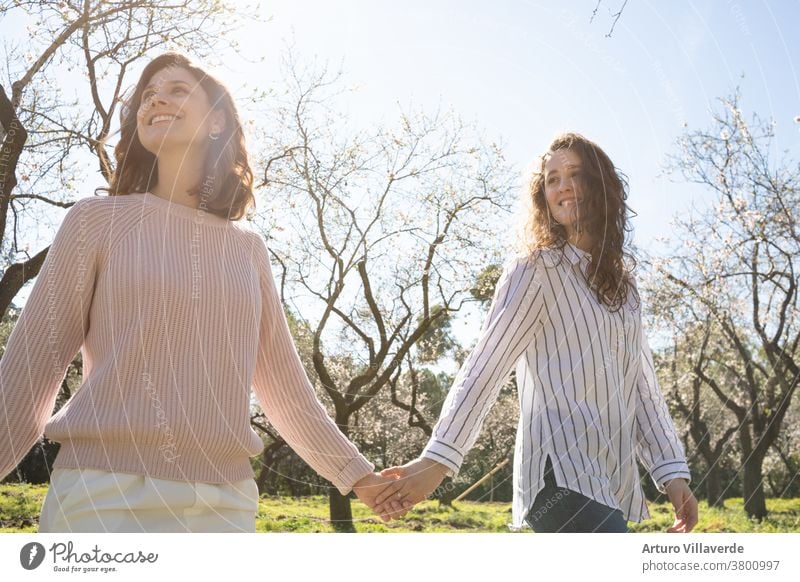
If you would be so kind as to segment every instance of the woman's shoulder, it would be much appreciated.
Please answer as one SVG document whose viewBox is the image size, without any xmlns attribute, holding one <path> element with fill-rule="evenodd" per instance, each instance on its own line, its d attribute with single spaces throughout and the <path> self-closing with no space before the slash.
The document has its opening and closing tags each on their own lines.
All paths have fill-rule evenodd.
<svg viewBox="0 0 800 582">
<path fill-rule="evenodd" d="M 541 250 L 537 249 L 530 252 L 524 251 L 516 251 L 508 255 L 502 267 L 502 277 L 510 283 L 515 282 L 515 287 L 525 288 L 528 289 L 541 284 L 541 275 L 543 254 Z M 518 283 L 524 283 L 521 287 Z"/>
<path fill-rule="evenodd" d="M 538 248 L 524 251 L 516 250 L 510 254 L 503 265 L 504 270 L 511 271 L 521 268 L 533 268 L 544 265 L 549 265 L 550 255 L 549 249 L 545 248 Z"/>
<path fill-rule="evenodd" d="M 97 211 L 107 207 L 109 196 L 90 195 L 82 198 L 80 198 L 70 205 L 69 210 L 71 212 Z"/>
<path fill-rule="evenodd" d="M 60 226 L 60 230 L 68 231 L 77 230 L 84 235 L 88 232 L 94 240 L 98 240 L 100 233 L 106 230 L 109 224 L 109 204 L 106 196 L 88 196 L 79 199 L 70 204 Z"/>
<path fill-rule="evenodd" d="M 126 195 L 113 196 L 93 194 L 79 199 L 70 206 L 62 224 L 62 228 L 70 228 L 72 224 L 78 225 L 82 233 L 88 231 L 95 242 L 99 242 L 107 237 L 111 237 L 111 233 L 119 234 L 126 229 L 120 227 L 121 223 L 132 223 L 136 221 L 124 219 L 126 212 L 129 208 L 131 213 L 136 213 L 137 209 L 134 205 L 134 197 Z"/>
<path fill-rule="evenodd" d="M 135 195 L 122 195 L 114 196 L 93 194 L 79 199 L 72 204 L 70 208 L 70 212 L 75 213 L 79 213 L 86 216 L 101 216 L 113 213 L 121 208 L 128 207 L 132 208 L 135 200 Z"/>
</svg>

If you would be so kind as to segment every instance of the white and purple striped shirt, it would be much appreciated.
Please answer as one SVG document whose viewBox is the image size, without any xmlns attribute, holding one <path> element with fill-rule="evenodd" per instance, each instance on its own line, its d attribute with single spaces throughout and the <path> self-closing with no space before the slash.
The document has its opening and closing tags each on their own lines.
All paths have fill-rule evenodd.
<svg viewBox="0 0 800 582">
<path fill-rule="evenodd" d="M 691 479 L 685 454 L 656 380 L 651 352 L 642 328 L 641 309 L 631 292 L 626 305 L 614 313 L 600 303 L 584 277 L 591 256 L 568 242 L 562 249 L 541 248 L 529 256 L 517 256 L 505 265 L 477 345 L 457 373 L 432 436 L 421 455 L 448 466 L 450 476 L 456 475 L 500 389 L 515 363 L 520 412 L 514 459 L 513 527 L 518 529 L 542 486 L 546 455 L 551 455 L 556 483 L 611 507 L 620 509 L 627 520 L 639 522 L 649 516 L 636 465 L 637 455 L 662 493 L 666 481 L 678 477 Z"/>
</svg>

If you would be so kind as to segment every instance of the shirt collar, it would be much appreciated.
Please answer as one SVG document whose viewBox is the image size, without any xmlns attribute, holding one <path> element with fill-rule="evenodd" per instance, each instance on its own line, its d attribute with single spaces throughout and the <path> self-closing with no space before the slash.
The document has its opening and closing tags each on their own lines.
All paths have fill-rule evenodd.
<svg viewBox="0 0 800 582">
<path fill-rule="evenodd" d="M 581 264 L 585 265 L 589 265 L 591 261 L 591 255 L 575 246 L 570 243 L 566 242 L 563 247 L 563 257 L 562 254 L 562 249 L 556 246 L 552 247 L 542 247 L 541 258 L 548 267 L 553 267 L 562 263 L 565 259 L 573 266 Z"/>
<path fill-rule="evenodd" d="M 564 247 L 564 253 L 573 265 L 577 265 L 579 262 L 590 263 L 591 259 L 591 255 L 571 243 L 567 242 Z"/>
</svg>

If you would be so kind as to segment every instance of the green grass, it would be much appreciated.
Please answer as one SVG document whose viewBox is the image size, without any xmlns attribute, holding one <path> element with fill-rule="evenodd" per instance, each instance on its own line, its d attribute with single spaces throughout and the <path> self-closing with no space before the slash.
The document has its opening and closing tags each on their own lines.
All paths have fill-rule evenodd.
<svg viewBox="0 0 800 582">
<path fill-rule="evenodd" d="M 421 503 L 402 519 L 385 524 L 360 502 L 352 502 L 356 532 L 485 532 L 506 533 L 511 519 L 511 503 L 457 502 L 454 508 L 440 508 L 438 502 L 432 501 Z M 767 519 L 760 523 L 748 519 L 743 512 L 743 500 L 739 498 L 726 499 L 724 509 L 709 509 L 704 501 L 700 503 L 700 521 L 694 531 L 699 533 L 716 532 L 800 532 L 800 499 L 767 499 L 767 506 L 770 514 Z M 301 498 L 262 496 L 257 519 L 257 532 L 334 532 L 328 519 L 328 499 L 320 496 Z M 0 533 L 37 531 L 39 514 L 47 489 L 47 485 L 8 484 L 0 486 Z M 628 523 L 632 532 L 662 532 L 673 523 L 673 513 L 670 505 L 650 503 L 651 518 L 641 523 Z"/>
</svg>

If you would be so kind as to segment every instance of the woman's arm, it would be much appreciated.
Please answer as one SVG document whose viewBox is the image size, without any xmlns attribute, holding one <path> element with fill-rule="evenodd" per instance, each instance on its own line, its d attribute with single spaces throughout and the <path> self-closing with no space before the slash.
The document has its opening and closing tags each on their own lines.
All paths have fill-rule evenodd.
<svg viewBox="0 0 800 582">
<path fill-rule="evenodd" d="M 640 458 L 649 472 L 659 491 L 667 495 L 675 510 L 675 521 L 667 531 L 674 533 L 690 533 L 698 521 L 698 502 L 688 486 L 691 477 L 683 448 L 657 381 L 651 352 L 644 328 L 641 328 L 641 370 L 636 384 L 637 398 L 636 414 L 637 434 L 637 450 Z"/>
<path fill-rule="evenodd" d="M 80 348 L 89 329 L 89 313 L 92 300 L 101 232 L 105 222 L 93 200 L 89 198 L 79 200 L 68 211 L 51 245 L 23 310 L 8 340 L 0 365 L 0 480 L 12 471 L 41 436 L 53 410 L 62 380 L 69 365 Z"/>
<path fill-rule="evenodd" d="M 319 474 L 333 483 L 343 495 L 347 494 L 358 482 L 372 473 L 374 465 L 365 459 L 350 440 L 341 431 L 318 400 L 297 352 L 275 284 L 265 242 L 259 235 L 253 234 L 257 240 L 255 244 L 255 258 L 259 271 L 262 300 L 262 307 L 259 332 L 260 337 L 253 385 L 254 391 L 267 417 L 293 450 L 299 455 Z"/>
<path fill-rule="evenodd" d="M 530 345 L 544 309 L 543 297 L 532 258 L 519 257 L 506 266 L 497 284 L 492 302 L 477 345 L 462 366 L 445 401 L 438 421 L 420 458 L 406 465 L 385 470 L 382 475 L 398 478 L 398 482 L 388 487 L 375 501 L 381 503 L 392 498 L 418 503 L 432 492 L 446 475 L 456 476 L 465 456 L 478 437 L 483 421 L 496 399 L 500 389 L 514 364 Z"/>
<path fill-rule="evenodd" d="M 662 393 L 657 382 L 652 356 L 645 330 L 641 328 L 641 370 L 636 384 L 637 404 L 635 413 L 637 429 L 636 433 L 638 454 L 660 492 L 666 493 L 665 484 L 674 478 L 682 478 L 689 482 L 691 477 L 682 444 L 675 428 Z"/>
</svg>

